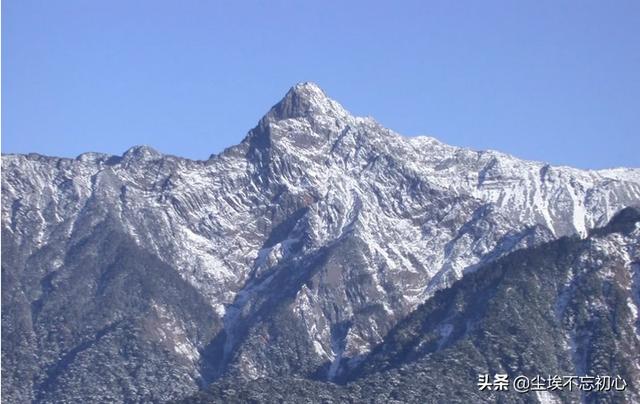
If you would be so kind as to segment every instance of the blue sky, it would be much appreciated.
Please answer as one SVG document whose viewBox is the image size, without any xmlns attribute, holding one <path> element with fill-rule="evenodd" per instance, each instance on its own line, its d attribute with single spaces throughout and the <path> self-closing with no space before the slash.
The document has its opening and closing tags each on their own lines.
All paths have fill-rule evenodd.
<svg viewBox="0 0 640 404">
<path fill-rule="evenodd" d="M 384 125 L 406 135 L 428 134 L 451 144 L 479 149 L 497 149 L 524 158 L 586 168 L 640 165 L 640 1 L 596 1 L 229 1 L 161 0 L 57 1 L 3 0 L 2 5 L 2 151 L 74 156 L 89 150 L 120 154 L 132 145 L 147 144 L 165 153 L 201 159 L 239 142 L 267 110 L 296 82 L 313 81 L 355 114 L 373 116 Z"/>
</svg>

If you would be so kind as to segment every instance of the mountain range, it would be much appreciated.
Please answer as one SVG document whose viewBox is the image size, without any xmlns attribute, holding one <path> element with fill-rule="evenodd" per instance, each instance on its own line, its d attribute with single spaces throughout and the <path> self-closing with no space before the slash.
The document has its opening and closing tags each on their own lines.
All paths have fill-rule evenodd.
<svg viewBox="0 0 640 404">
<path fill-rule="evenodd" d="M 591 171 L 522 160 L 496 151 L 477 151 L 446 145 L 431 137 L 402 137 L 371 119 L 353 116 L 311 82 L 295 85 L 258 123 L 240 143 L 202 162 L 163 154 L 145 146 L 133 147 L 121 156 L 87 152 L 74 159 L 32 155 L 2 155 L 2 397 L 7 402 L 263 402 L 640 402 L 640 210 L 640 168 L 625 168 Z M 478 391 L 478 376 L 492 374 L 620 375 L 629 384 L 623 392 L 519 392 Z"/>
</svg>

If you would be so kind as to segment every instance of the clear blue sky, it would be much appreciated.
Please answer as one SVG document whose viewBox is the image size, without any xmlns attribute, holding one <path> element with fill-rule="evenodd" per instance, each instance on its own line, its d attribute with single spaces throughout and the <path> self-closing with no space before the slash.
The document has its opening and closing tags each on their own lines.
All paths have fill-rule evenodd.
<svg viewBox="0 0 640 404">
<path fill-rule="evenodd" d="M 640 1 L 593 1 L 268 1 L 60 0 L 54 1 L 2 0 L 2 152 L 32 152 L 69 157 L 91 150 L 119 154 L 134 144 L 147 144 L 165 153 L 202 159 L 240 141 L 261 116 L 297 81 L 314 81 L 356 115 L 372 115 L 386 126 L 406 135 L 428 134 L 448 143 L 478 149 L 494 148 L 524 158 L 588 168 L 640 165 Z"/>
</svg>

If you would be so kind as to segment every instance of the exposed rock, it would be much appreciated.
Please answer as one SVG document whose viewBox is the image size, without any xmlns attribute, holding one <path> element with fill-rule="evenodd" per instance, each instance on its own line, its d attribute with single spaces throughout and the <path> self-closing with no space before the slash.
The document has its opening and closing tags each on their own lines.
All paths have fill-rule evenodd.
<svg viewBox="0 0 640 404">
<path fill-rule="evenodd" d="M 313 83 L 298 84 L 266 115 L 241 143 L 203 162 L 163 155 L 146 146 L 132 148 L 121 157 L 87 152 L 74 160 L 36 155 L 2 155 L 2 394 L 6 402 L 113 401 L 161 400 L 182 397 L 222 377 L 249 379 L 283 377 L 339 380 L 350 375 L 397 324 L 442 288 L 515 250 L 533 247 L 562 236 L 586 237 L 591 229 L 604 225 L 622 208 L 640 204 L 640 169 L 586 171 L 521 160 L 495 151 L 478 152 L 446 145 L 428 137 L 405 138 L 382 127 L 372 119 L 352 116 Z"/>
</svg>

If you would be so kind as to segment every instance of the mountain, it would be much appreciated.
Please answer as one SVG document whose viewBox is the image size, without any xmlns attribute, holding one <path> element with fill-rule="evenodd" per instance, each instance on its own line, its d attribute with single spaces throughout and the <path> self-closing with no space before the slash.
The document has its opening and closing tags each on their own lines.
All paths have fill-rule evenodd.
<svg viewBox="0 0 640 404">
<path fill-rule="evenodd" d="M 640 169 L 586 171 L 521 160 L 495 151 L 478 152 L 446 145 L 430 137 L 403 137 L 379 125 L 374 119 L 354 117 L 313 83 L 296 84 L 259 122 L 241 143 L 201 162 L 161 154 L 146 146 L 134 147 L 119 157 L 90 152 L 71 159 L 31 155 L 2 155 L 2 395 L 9 402 L 111 401 L 116 402 L 160 401 L 184 398 L 214 382 L 258 383 L 262 380 L 301 380 L 324 389 L 327 381 L 346 381 L 379 367 L 380 347 L 392 342 L 395 330 L 456 285 L 522 251 L 528 253 L 565 237 L 582 244 L 594 238 L 593 229 L 603 229 L 625 207 L 640 206 Z M 616 257 L 626 250 L 615 242 L 606 256 Z M 628 261 L 623 266 L 630 275 L 638 272 Z"/>
<path fill-rule="evenodd" d="M 634 403 L 640 401 L 640 324 L 637 311 L 640 287 L 640 209 L 627 208 L 615 217 L 609 225 L 591 233 L 586 239 L 570 235 L 538 246 L 515 251 L 467 275 L 447 289 L 436 292 L 433 297 L 396 325 L 385 338 L 342 385 L 295 378 L 265 378 L 242 383 L 220 380 L 207 390 L 184 401 L 185 403 L 236 402 L 376 402 L 439 402 L 455 403 L 488 402 L 520 403 L 525 402 L 558 403 L 563 402 Z M 513 391 L 478 390 L 478 375 L 507 374 L 513 381 L 517 376 L 580 375 L 616 375 L 628 382 L 623 391 L 620 386 L 607 391 L 584 391 L 563 389 L 525 393 Z"/>
</svg>

